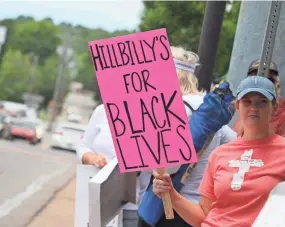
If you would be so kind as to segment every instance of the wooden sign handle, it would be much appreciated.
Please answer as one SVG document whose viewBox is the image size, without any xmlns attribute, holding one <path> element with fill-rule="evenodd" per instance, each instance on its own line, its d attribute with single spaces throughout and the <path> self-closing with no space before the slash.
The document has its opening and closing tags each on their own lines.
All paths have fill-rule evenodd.
<svg viewBox="0 0 285 227">
<path fill-rule="evenodd" d="M 162 198 L 164 209 L 166 219 L 174 219 L 174 213 L 173 211 L 171 198 L 169 193 L 164 193 L 162 196 Z M 157 171 L 162 177 L 165 173 L 165 168 L 158 168 Z"/>
</svg>

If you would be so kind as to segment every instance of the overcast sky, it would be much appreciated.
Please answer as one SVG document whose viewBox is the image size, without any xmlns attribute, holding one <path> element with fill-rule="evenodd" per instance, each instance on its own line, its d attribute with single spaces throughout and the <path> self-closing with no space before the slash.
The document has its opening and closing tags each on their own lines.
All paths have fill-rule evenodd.
<svg viewBox="0 0 285 227">
<path fill-rule="evenodd" d="M 75 25 L 78 24 L 91 28 L 102 28 L 106 30 L 111 31 L 122 29 L 136 29 L 140 23 L 140 19 L 143 9 L 143 4 L 141 0 L 100 0 L 102 1 L 94 0 L 85 1 L 51 0 L 32 0 L 28 1 L 22 0 L 0 0 L 0 20 L 7 18 L 14 18 L 20 15 L 31 16 L 38 20 L 48 17 L 52 18 L 55 23 L 67 22 Z"/>
</svg>

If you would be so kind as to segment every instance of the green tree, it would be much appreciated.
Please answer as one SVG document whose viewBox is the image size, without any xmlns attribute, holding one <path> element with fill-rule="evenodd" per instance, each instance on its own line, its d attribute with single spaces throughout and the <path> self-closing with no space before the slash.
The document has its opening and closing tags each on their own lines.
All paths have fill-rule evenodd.
<svg viewBox="0 0 285 227">
<path fill-rule="evenodd" d="M 144 1 L 145 10 L 141 20 L 140 29 L 143 31 L 161 28 L 166 28 L 167 30 L 171 45 L 178 45 L 192 50 L 197 52 L 201 30 L 201 26 L 203 21 L 205 7 L 206 3 L 204 2 L 187 2 L 179 1 L 175 2 L 167 1 L 160 1 L 152 2 Z"/>
<path fill-rule="evenodd" d="M 22 93 L 27 92 L 31 83 L 31 70 L 32 66 L 30 56 L 22 54 L 19 50 L 8 50 L 4 55 L 0 70 L 0 99 L 15 101 L 20 102 L 22 101 Z"/>
<path fill-rule="evenodd" d="M 75 52 L 79 55 L 83 54 L 89 51 L 88 46 L 88 42 L 94 40 L 102 39 L 111 37 L 110 33 L 102 29 L 90 29 L 82 26 L 78 26 L 74 27 L 72 25 L 66 24 L 61 24 L 60 26 L 60 30 L 61 32 L 60 37 L 68 36 L 71 41 L 72 48 L 73 48 Z"/>
<path fill-rule="evenodd" d="M 16 22 L 12 39 L 9 47 L 15 50 L 19 50 L 25 54 L 31 53 L 34 55 L 39 57 L 39 64 L 43 64 L 45 60 L 50 56 L 54 54 L 57 46 L 61 43 L 61 41 L 57 34 L 57 28 L 51 20 L 47 19 L 39 21 L 35 21 L 29 18 L 20 18 L 17 24 Z"/>
<path fill-rule="evenodd" d="M 11 41 L 11 37 L 13 36 L 14 28 L 14 20 L 10 19 L 8 19 L 0 21 L 0 25 L 5 26 L 7 30 L 6 39 L 6 41 L 1 48 L 0 59 L 0 66 L 2 61 L 2 60 L 5 53 L 9 48 Z"/>
<path fill-rule="evenodd" d="M 226 73 L 227 73 L 229 66 L 232 51 L 235 35 L 237 24 L 240 6 L 241 3 L 238 1 L 234 1 L 233 4 L 232 9 L 230 12 L 226 12 L 224 18 L 219 45 L 217 56 L 217 62 L 216 60 L 215 70 L 217 74 L 217 77 L 219 77 L 223 78 Z"/>
<path fill-rule="evenodd" d="M 39 71 L 36 79 L 35 92 L 39 94 L 40 95 L 44 96 L 45 100 L 44 101 L 43 106 L 46 106 L 50 100 L 52 100 L 56 82 L 56 78 L 58 73 L 58 55 L 54 54 L 54 55 L 48 57 L 43 65 L 39 67 Z"/>
<path fill-rule="evenodd" d="M 58 55 L 53 55 L 46 59 L 45 64 L 35 68 L 30 55 L 26 55 L 22 54 L 19 50 L 9 50 L 5 53 L 0 69 L 0 100 L 7 100 L 19 102 L 23 101 L 22 97 L 23 93 L 28 92 L 32 89 L 34 93 L 44 96 L 45 100 L 44 99 L 43 107 L 47 105 L 49 101 L 53 98 L 53 94 L 55 86 L 57 73 L 58 73 Z"/>
<path fill-rule="evenodd" d="M 79 69 L 77 77 L 76 76 L 75 80 L 83 84 L 84 88 L 84 89 L 88 90 L 93 91 L 96 93 L 98 93 L 98 87 L 94 69 L 93 63 L 90 56 L 89 52 L 86 52 L 79 57 Z"/>
<path fill-rule="evenodd" d="M 46 105 L 52 98 L 58 72 L 59 57 L 56 53 L 56 47 L 64 43 L 73 49 L 77 62 L 77 67 L 78 75 L 73 79 L 84 84 L 84 89 L 93 91 L 96 100 L 100 101 L 101 98 L 92 63 L 88 47 L 89 41 L 124 35 L 135 32 L 136 31 L 119 30 L 111 33 L 102 29 L 91 29 L 81 26 L 72 26 L 71 24 L 63 23 L 58 26 L 54 25 L 52 19 L 48 18 L 37 22 L 33 17 L 25 16 L 20 16 L 15 19 L 0 20 L 0 24 L 8 27 L 8 34 L 6 43 L 2 50 L 2 54 L 6 58 L 1 62 L 1 55 L 0 58 L 0 84 L 1 94 L 0 98 L 9 100 L 22 101 L 21 97 L 23 92 L 27 92 L 31 91 L 44 96 Z M 63 90 L 67 90 L 66 88 L 72 79 L 69 74 L 69 70 L 66 68 L 64 79 L 65 86 Z"/>
<path fill-rule="evenodd" d="M 74 49 L 77 53 L 78 59 L 77 57 L 78 65 L 78 72 L 77 76 L 75 80 L 83 84 L 85 90 L 94 91 L 94 100 L 101 102 L 101 97 L 97 81 L 95 74 L 93 63 L 91 59 L 90 54 L 88 47 L 88 42 L 94 40 L 126 35 L 131 33 L 135 31 L 119 30 L 112 33 L 109 33 L 101 29 L 90 30 L 80 26 L 76 28 L 78 33 L 83 32 L 79 39 L 73 39 L 77 41 L 73 44 Z M 73 34 L 77 33 L 73 29 Z"/>
<path fill-rule="evenodd" d="M 206 2 L 178 1 L 180 2 L 160 1 L 151 2 L 149 1 L 144 1 L 145 10 L 142 16 L 140 27 L 142 31 L 150 30 L 160 28 L 166 28 L 167 30 L 171 45 L 177 46 L 177 45 L 193 51 L 197 53 L 205 9 Z M 239 10 L 240 2 L 235 2 L 232 11 L 225 14 L 225 15 L 218 53 L 215 70 L 219 75 L 223 75 L 227 71 L 231 53 Z"/>
</svg>

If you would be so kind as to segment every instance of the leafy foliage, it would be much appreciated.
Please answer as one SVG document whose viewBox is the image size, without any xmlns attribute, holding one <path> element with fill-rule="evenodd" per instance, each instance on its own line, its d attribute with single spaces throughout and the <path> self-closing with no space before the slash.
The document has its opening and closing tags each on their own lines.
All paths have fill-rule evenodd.
<svg viewBox="0 0 285 227">
<path fill-rule="evenodd" d="M 59 64 L 60 60 L 56 50 L 58 46 L 64 44 L 73 49 L 73 57 L 75 60 L 78 72 L 75 78 L 71 77 L 71 70 L 65 69 L 65 73 L 63 85 L 65 90 L 68 89 L 68 85 L 72 79 L 82 83 L 85 89 L 95 92 L 94 98 L 99 101 L 101 98 L 88 48 L 88 41 L 106 38 L 121 35 L 125 35 L 134 31 L 117 31 L 110 33 L 102 29 L 91 29 L 81 26 L 73 26 L 69 24 L 63 23 L 57 26 L 53 23 L 52 19 L 48 18 L 38 21 L 31 17 L 23 16 L 17 18 L 0 21 L 0 25 L 6 26 L 8 30 L 7 39 L 5 44 L 2 49 L 0 59 L 0 99 L 22 102 L 22 94 L 26 92 L 32 91 L 45 97 L 44 105 L 47 105 L 49 101 L 53 98 L 53 94 L 59 69 Z"/>
<path fill-rule="evenodd" d="M 198 1 L 180 1 L 176 2 L 172 1 L 158 1 L 152 2 L 148 1 L 144 1 L 145 10 L 141 20 L 140 29 L 143 31 L 165 27 L 167 30 L 171 45 L 177 46 L 181 46 L 189 50 L 196 52 L 198 51 L 199 42 L 203 21 L 206 2 Z M 234 38 L 240 5 L 240 2 L 234 2 L 234 4 L 231 11 L 225 13 L 219 46 L 215 70 L 216 74 L 220 76 L 226 73 L 228 69 Z"/>
</svg>

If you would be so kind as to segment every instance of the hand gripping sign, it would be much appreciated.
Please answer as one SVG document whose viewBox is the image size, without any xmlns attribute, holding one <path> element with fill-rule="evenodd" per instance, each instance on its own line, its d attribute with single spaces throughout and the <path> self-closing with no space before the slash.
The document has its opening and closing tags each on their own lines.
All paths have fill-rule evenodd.
<svg viewBox="0 0 285 227">
<path fill-rule="evenodd" d="M 89 48 L 102 98 L 105 107 L 112 136 L 121 173 L 135 171 L 140 171 L 157 168 L 162 175 L 164 172 L 164 167 L 172 166 L 197 161 L 196 153 L 194 148 L 180 89 L 173 58 L 171 52 L 166 29 L 159 29 L 150 31 L 137 33 L 128 35 L 89 42 Z M 170 219 L 173 213 L 171 205 L 171 201 L 164 200 L 163 202 L 170 205 Z"/>
</svg>

